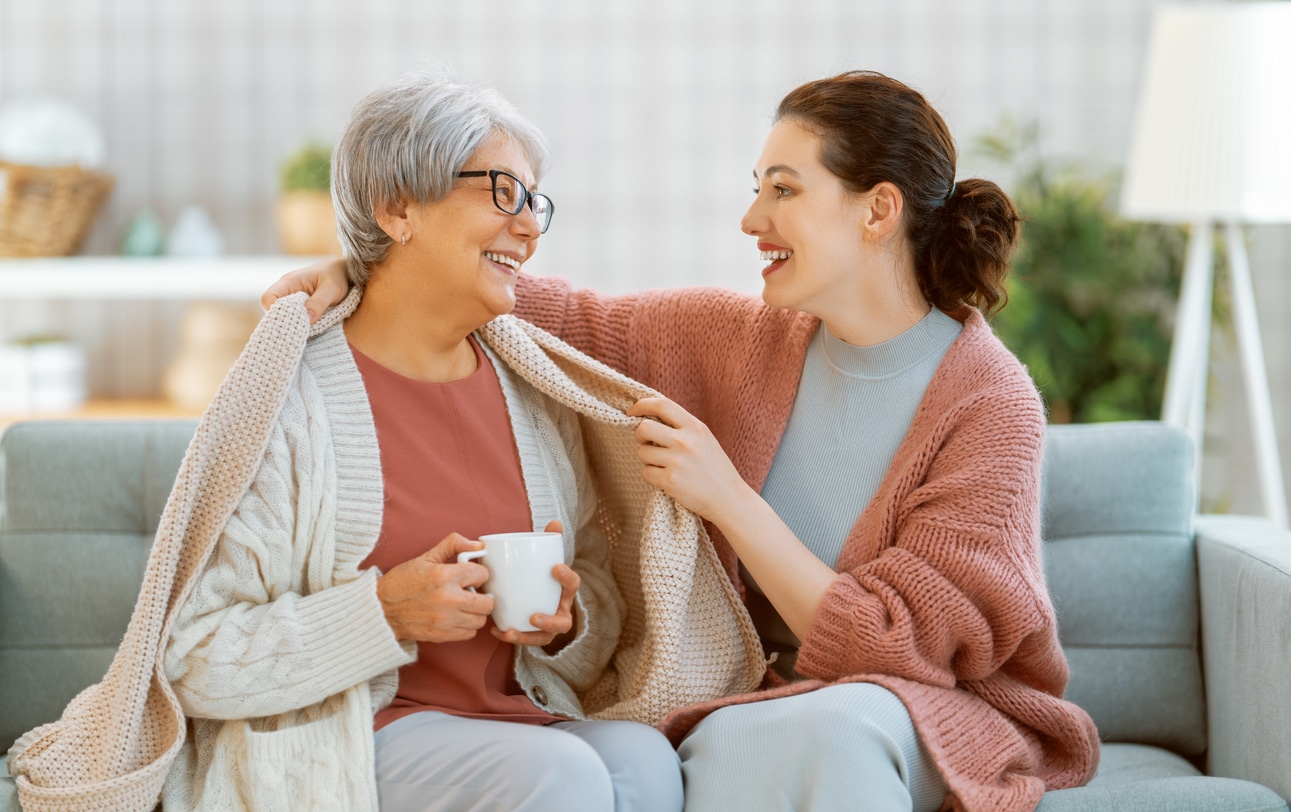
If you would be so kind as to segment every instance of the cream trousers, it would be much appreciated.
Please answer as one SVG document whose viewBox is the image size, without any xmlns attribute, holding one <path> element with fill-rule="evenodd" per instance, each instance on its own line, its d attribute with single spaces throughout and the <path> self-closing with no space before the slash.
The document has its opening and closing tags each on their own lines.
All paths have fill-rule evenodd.
<svg viewBox="0 0 1291 812">
<path fill-rule="evenodd" d="M 376 775 L 381 812 L 679 812 L 682 808 L 682 784 L 677 755 L 665 737 L 652 727 L 630 722 L 610 721 L 560 722 L 545 726 L 458 717 L 428 710 L 403 717 L 375 732 Z"/>
<path fill-rule="evenodd" d="M 791 812 L 795 810 L 869 812 L 936 812 L 947 791 L 936 768 L 919 739 L 903 702 L 887 689 L 866 682 L 832 686 L 804 694 L 720 709 L 701 721 L 679 747 L 685 783 L 687 812 Z"/>
</svg>

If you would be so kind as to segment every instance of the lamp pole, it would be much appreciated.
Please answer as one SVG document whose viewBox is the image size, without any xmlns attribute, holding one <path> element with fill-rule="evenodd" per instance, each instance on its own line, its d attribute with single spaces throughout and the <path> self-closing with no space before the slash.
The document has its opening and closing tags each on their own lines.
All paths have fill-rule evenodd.
<svg viewBox="0 0 1291 812">
<path fill-rule="evenodd" d="M 1209 221 L 1201 220 L 1191 224 L 1179 302 L 1170 353 L 1162 415 L 1163 422 L 1186 428 L 1194 441 L 1197 470 L 1199 474 L 1204 427 L 1205 394 L 1208 365 L 1213 277 L 1213 230 Z"/>
<path fill-rule="evenodd" d="M 1288 516 L 1283 477 L 1278 451 L 1271 400 L 1254 299 L 1244 234 L 1240 224 L 1230 221 L 1225 227 L 1229 261 L 1229 278 L 1235 327 L 1245 386 L 1245 391 L 1264 507 L 1267 515 L 1280 526 L 1287 527 Z"/>
<path fill-rule="evenodd" d="M 1161 421 L 1184 428 L 1194 440 L 1195 481 L 1200 484 L 1204 439 L 1212 307 L 1214 227 L 1210 221 L 1200 219 L 1191 225 L 1178 311 L 1170 355 Z M 1229 221 L 1224 228 L 1229 260 L 1229 276 L 1234 321 L 1264 513 L 1282 528 L 1288 526 L 1288 513 L 1269 389 L 1243 231 L 1239 224 Z"/>
</svg>

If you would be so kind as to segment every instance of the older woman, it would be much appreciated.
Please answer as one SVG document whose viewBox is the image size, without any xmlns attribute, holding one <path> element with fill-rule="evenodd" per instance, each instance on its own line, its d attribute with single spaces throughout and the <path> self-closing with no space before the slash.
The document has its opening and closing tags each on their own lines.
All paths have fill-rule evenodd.
<svg viewBox="0 0 1291 812">
<path fill-rule="evenodd" d="M 376 543 L 347 546 L 337 534 L 333 568 L 356 567 L 365 574 L 348 586 L 317 594 L 326 609 L 301 609 L 306 600 L 273 600 L 264 580 L 295 581 L 302 571 L 292 549 L 265 550 L 264 539 L 292 534 L 292 506 L 277 493 L 243 503 L 179 617 L 166 658 L 167 672 L 190 716 L 215 719 L 268 716 L 297 706 L 313 681 L 327 697 L 339 676 L 375 678 L 400 664 L 394 699 L 375 715 L 376 781 L 383 809 L 660 809 L 680 805 L 677 761 L 663 737 L 642 724 L 566 721 L 579 712 L 544 692 L 533 672 L 543 669 L 576 684 L 587 679 L 571 662 L 590 670 L 605 665 L 616 640 L 619 610 L 606 567 L 608 549 L 587 524 L 591 501 L 584 499 L 573 567 L 555 567 L 563 592 L 557 615 L 534 617 L 538 633 L 500 632 L 489 619 L 493 598 L 473 591 L 488 575 L 481 564 L 455 562 L 483 534 L 532 529 L 555 517 L 535 504 L 527 481 L 582 462 L 533 454 L 537 430 L 557 428 L 578 456 L 577 430 L 535 404 L 505 397 L 508 369 L 492 360 L 472 332 L 514 307 L 517 271 L 533 254 L 554 213 L 550 199 L 534 191 L 545 157 L 541 135 L 496 94 L 414 75 L 372 93 L 357 106 L 335 152 L 334 173 L 339 231 L 361 299 L 344 323 L 315 339 L 257 481 L 294 484 L 295 492 L 318 478 L 317 461 L 292 448 L 293 431 L 335 446 L 338 470 L 335 491 L 315 495 L 322 503 L 336 502 L 336 531 L 347 522 L 381 522 Z M 340 464 L 342 453 L 371 453 L 347 444 L 364 438 L 341 419 L 359 419 L 365 393 L 380 457 L 381 483 L 352 480 Z M 539 651 L 572 630 L 571 607 L 582 575 L 593 584 L 579 596 L 596 632 L 567 645 L 559 664 Z M 203 739 L 217 740 L 224 726 L 212 722 L 208 736 L 196 735 L 197 775 L 210 776 L 220 765 L 201 757 Z M 263 657 L 285 645 L 302 653 L 298 667 L 287 670 Z M 517 679 L 516 646 L 528 647 L 525 677 Z M 328 432 L 309 430 L 315 412 L 333 422 Z M 364 736 L 355 736 L 348 757 L 362 759 Z M 395 641 L 417 641 L 412 662 Z M 558 495 L 573 509 L 577 493 Z"/>
<path fill-rule="evenodd" d="M 74 702 L 60 722 L 29 734 L 14 747 L 25 808 L 151 809 L 160 779 L 165 809 L 373 809 L 394 810 L 668 810 L 683 804 L 678 756 L 657 729 L 631 721 L 588 721 L 580 698 L 606 668 L 620 639 L 625 603 L 609 571 L 609 547 L 600 530 L 576 418 L 536 390 L 475 332 L 514 306 L 517 275 L 551 221 L 552 203 L 536 190 L 546 151 L 540 133 L 495 93 L 413 74 L 375 91 L 357 105 L 334 156 L 334 195 L 354 293 L 311 328 L 300 299 L 284 302 L 267 316 L 202 421 L 167 507 L 132 629 L 105 682 Z M 481 534 L 542 529 L 566 532 L 566 561 L 552 570 L 563 590 L 556 614 L 532 616 L 535 632 L 500 631 L 489 621 L 493 598 L 475 591 L 488 577 L 484 565 L 456 562 Z M 139 636 L 151 619 L 165 618 L 159 637 Z M 160 659 L 148 648 L 150 638 L 163 642 Z M 165 712 L 176 699 L 182 718 Z"/>
</svg>

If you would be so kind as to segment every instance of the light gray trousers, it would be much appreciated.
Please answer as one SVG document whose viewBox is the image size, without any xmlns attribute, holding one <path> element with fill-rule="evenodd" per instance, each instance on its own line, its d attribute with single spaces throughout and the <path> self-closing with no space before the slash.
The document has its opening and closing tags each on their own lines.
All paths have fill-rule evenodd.
<svg viewBox="0 0 1291 812">
<path fill-rule="evenodd" d="M 948 791 L 918 736 L 903 702 L 887 689 L 866 682 L 832 686 L 795 696 L 723 708 L 700 721 L 679 747 L 685 784 L 685 809 L 689 812 L 791 812 L 795 810 L 869 812 L 936 812 Z"/>
<path fill-rule="evenodd" d="M 617 721 L 560 722 L 545 726 L 457 717 L 437 711 L 413 713 L 385 726 L 375 734 L 376 777 L 381 812 L 679 812 L 682 808 L 682 783 L 677 754 L 662 734 L 646 725 Z"/>
</svg>

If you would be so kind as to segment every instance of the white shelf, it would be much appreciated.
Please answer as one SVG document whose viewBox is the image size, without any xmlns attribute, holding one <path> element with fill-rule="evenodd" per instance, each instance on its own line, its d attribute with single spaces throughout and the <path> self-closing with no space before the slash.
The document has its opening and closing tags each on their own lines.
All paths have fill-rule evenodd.
<svg viewBox="0 0 1291 812">
<path fill-rule="evenodd" d="M 0 301 L 27 300 L 105 299 L 110 300 L 210 300 L 257 301 L 266 288 L 286 272 L 306 266 L 320 258 L 278 255 L 234 256 L 207 259 L 89 256 L 58 258 L 0 259 Z"/>
</svg>

